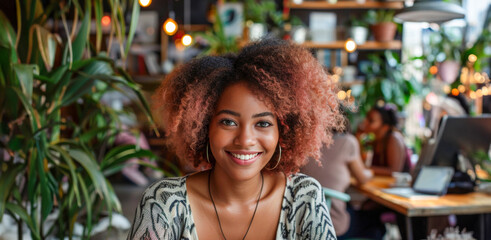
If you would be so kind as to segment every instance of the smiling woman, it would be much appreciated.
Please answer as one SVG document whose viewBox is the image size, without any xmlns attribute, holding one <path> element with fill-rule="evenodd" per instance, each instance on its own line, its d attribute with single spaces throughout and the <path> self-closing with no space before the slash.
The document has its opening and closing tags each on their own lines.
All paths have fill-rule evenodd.
<svg viewBox="0 0 491 240">
<path fill-rule="evenodd" d="M 342 128 L 342 121 L 335 92 L 335 86 L 322 67 L 308 51 L 297 45 L 286 41 L 266 39 L 244 47 L 238 55 L 212 56 L 196 59 L 174 71 L 164 81 L 154 97 L 154 103 L 161 114 L 168 144 L 184 162 L 205 170 L 179 178 L 168 178 L 155 183 L 147 189 L 141 201 L 128 239 L 265 239 L 337 239 L 335 234 L 320 184 L 311 177 L 297 173 L 310 157 L 318 160 L 321 143 L 330 144 L 332 133 L 325 129 Z"/>
</svg>

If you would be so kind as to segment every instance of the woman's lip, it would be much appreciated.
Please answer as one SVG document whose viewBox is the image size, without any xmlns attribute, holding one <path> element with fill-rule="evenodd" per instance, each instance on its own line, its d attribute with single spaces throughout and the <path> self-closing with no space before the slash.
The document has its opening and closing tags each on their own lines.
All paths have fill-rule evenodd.
<svg viewBox="0 0 491 240">
<path fill-rule="evenodd" d="M 247 160 L 240 159 L 235 157 L 231 154 L 231 152 L 227 152 L 228 155 L 236 164 L 241 165 L 249 165 L 255 162 L 262 154 L 261 152 L 247 152 L 239 151 L 235 151 L 232 153 L 237 154 L 245 154 L 243 155 L 250 154 L 258 154 L 255 157 Z"/>
</svg>

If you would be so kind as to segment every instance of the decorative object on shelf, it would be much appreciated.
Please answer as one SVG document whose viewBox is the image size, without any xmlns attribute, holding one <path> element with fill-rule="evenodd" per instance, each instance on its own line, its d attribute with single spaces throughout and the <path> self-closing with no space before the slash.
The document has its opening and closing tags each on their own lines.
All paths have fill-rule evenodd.
<svg viewBox="0 0 491 240">
<path fill-rule="evenodd" d="M 397 30 L 397 26 L 393 19 L 395 12 L 394 10 L 369 10 L 367 13 L 367 20 L 369 21 L 371 30 L 375 40 L 382 42 L 388 42 L 393 40 L 395 36 Z"/>
<path fill-rule="evenodd" d="M 367 14 L 364 14 L 362 18 L 360 19 L 354 16 L 351 16 L 349 22 L 348 21 L 349 33 L 349 37 L 353 39 L 356 43 L 356 44 L 360 45 L 365 43 L 368 37 L 369 32 L 368 29 L 368 22 L 366 18 Z"/>
<path fill-rule="evenodd" d="M 139 16 L 138 24 L 136 30 L 135 35 L 135 42 L 144 43 L 155 43 L 159 34 L 158 12 L 156 11 L 142 11 Z"/>
<path fill-rule="evenodd" d="M 401 12 L 395 15 L 395 19 L 399 21 L 412 22 L 434 22 L 439 23 L 448 21 L 454 19 L 465 18 L 465 10 L 460 6 L 456 4 L 449 1 L 437 0 L 415 0 L 414 4 L 413 6 L 404 8 Z"/>
<path fill-rule="evenodd" d="M 218 5 L 218 12 L 219 12 L 223 27 L 225 36 L 241 37 L 243 32 L 243 3 L 224 3 Z"/>
<path fill-rule="evenodd" d="M 332 42 L 336 41 L 336 14 L 329 12 L 312 12 L 309 17 L 310 25 L 309 25 L 311 37 L 313 42 L 322 43 L 328 42 Z"/>
<path fill-rule="evenodd" d="M 123 58 L 128 53 L 137 24 L 139 9 L 138 0 L 127 6 L 121 1 L 83 1 L 83 5 L 76 5 L 77 1 L 51 2 L 33 0 L 29 1 L 18 1 L 17 18 L 19 25 L 16 32 L 2 11 L 0 11 L 0 47 L 1 63 L 0 80 L 0 181 L 0 223 L 7 214 L 15 220 L 18 239 L 23 239 L 22 230 L 27 231 L 32 239 L 67 239 L 72 238 L 89 239 L 98 221 L 105 217 L 111 217 L 114 211 L 121 212 L 121 205 L 108 179 L 110 175 L 117 173 L 125 166 L 126 160 L 132 157 L 156 157 L 153 153 L 131 145 L 111 148 L 115 137 L 121 130 L 120 117 L 131 109 L 117 111 L 101 103 L 101 98 L 107 91 L 114 90 L 135 96 L 135 105 L 139 107 L 153 124 L 149 108 L 139 88 L 124 70 L 116 65 L 103 50 L 91 46 L 99 46 L 103 36 L 101 24 L 103 5 L 111 7 L 113 33 L 116 33 Z M 61 28 L 49 30 L 46 26 L 46 21 L 53 18 L 63 23 Z M 129 13 L 133 16 L 128 25 L 119 17 Z M 95 23 L 94 39 L 90 35 L 92 17 Z M 67 14 L 73 16 L 73 25 L 68 25 Z"/>
</svg>

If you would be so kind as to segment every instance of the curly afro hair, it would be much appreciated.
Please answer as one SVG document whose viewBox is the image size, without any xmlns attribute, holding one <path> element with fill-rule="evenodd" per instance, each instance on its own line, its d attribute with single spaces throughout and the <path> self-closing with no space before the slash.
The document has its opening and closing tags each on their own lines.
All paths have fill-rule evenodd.
<svg viewBox="0 0 491 240">
<path fill-rule="evenodd" d="M 282 149 L 281 163 L 273 171 L 281 171 L 288 175 L 296 172 L 307 162 L 309 157 L 319 160 L 321 144 L 330 144 L 332 137 L 331 129 L 343 130 L 343 117 L 339 109 L 339 104 L 336 94 L 336 85 L 310 52 L 297 44 L 277 39 L 265 39 L 246 46 L 236 55 L 210 56 L 195 59 L 183 65 L 168 75 L 153 97 L 154 108 L 159 112 L 169 149 L 173 149 L 178 157 L 186 163 L 190 163 L 196 167 L 209 165 L 206 160 L 209 124 L 220 96 L 226 87 L 238 82 L 245 82 L 251 90 L 271 105 L 278 120 L 280 136 L 279 143 Z M 266 167 L 270 168 L 276 164 L 275 157 Z"/>
</svg>

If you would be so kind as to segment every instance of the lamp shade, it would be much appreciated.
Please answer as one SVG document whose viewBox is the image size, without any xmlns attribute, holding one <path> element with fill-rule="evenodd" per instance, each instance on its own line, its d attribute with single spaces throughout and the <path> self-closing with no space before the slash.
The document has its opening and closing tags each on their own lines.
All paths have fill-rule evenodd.
<svg viewBox="0 0 491 240">
<path fill-rule="evenodd" d="M 399 13 L 394 16 L 395 20 L 406 22 L 434 22 L 438 23 L 445 22 L 451 20 L 465 17 L 465 10 L 460 6 L 456 4 L 442 1 L 443 0 L 416 0 L 413 6 L 405 8 Z"/>
</svg>

